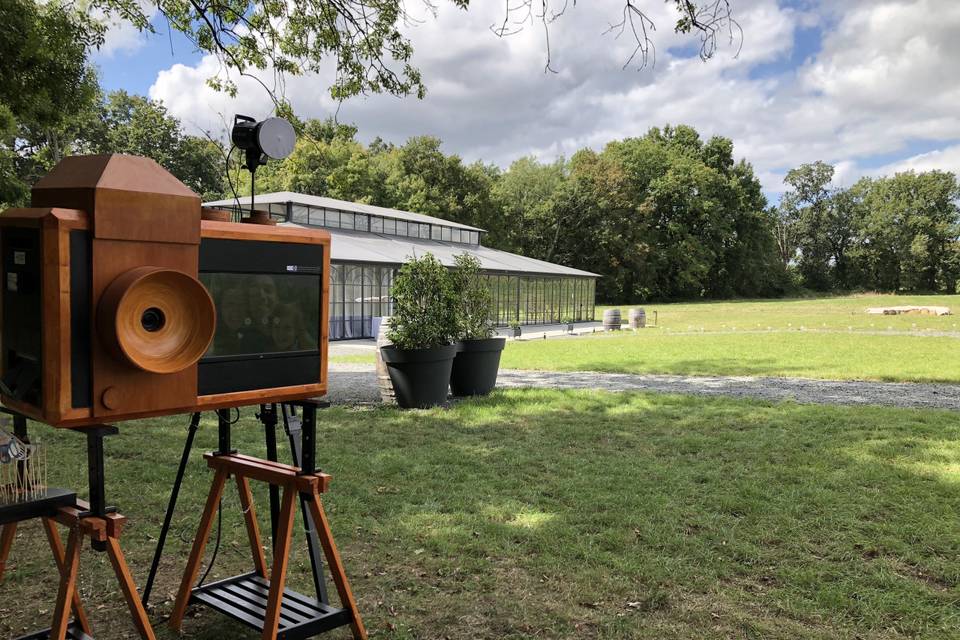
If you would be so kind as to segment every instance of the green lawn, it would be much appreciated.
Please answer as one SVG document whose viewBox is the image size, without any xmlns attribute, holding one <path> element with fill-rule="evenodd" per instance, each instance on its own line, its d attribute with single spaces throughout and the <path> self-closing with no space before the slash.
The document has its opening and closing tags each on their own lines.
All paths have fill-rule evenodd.
<svg viewBox="0 0 960 640">
<path fill-rule="evenodd" d="M 502 366 L 508 368 L 556 370 L 585 370 L 624 373 L 657 373 L 695 375 L 736 375 L 905 381 L 933 381 L 960 382 L 960 338 L 895 335 L 868 335 L 855 333 L 772 332 L 728 334 L 716 333 L 672 335 L 662 330 L 651 329 L 635 333 L 627 332 L 570 338 L 509 343 L 502 359 Z"/>
<path fill-rule="evenodd" d="M 513 390 L 443 410 L 412 412 L 336 408 L 323 412 L 319 459 L 335 478 L 326 505 L 363 613 L 374 638 L 956 638 L 960 627 L 960 415 L 950 412 L 809 406 L 673 396 Z M 108 444 L 108 494 L 131 519 L 123 543 L 137 579 L 142 585 L 185 433 L 185 418 L 128 423 Z M 39 526 L 35 523 L 21 529 L 0 595 L 0 638 L 47 624 L 56 580 Z M 199 460 L 201 451 L 215 447 L 216 428 L 208 418 L 201 431 L 157 588 L 155 619 L 167 615 L 211 476 Z M 104 555 L 84 552 L 82 587 L 99 640 L 132 637 Z M 83 440 L 77 434 L 34 427 L 51 448 L 52 476 L 57 483 L 85 486 Z M 248 553 L 236 495 L 229 490 L 225 499 L 224 540 L 213 578 L 248 569 Z M 187 619 L 184 631 L 197 640 L 253 637 L 204 609 Z M 235 445 L 248 454 L 263 454 L 262 433 L 247 411 L 235 431 Z M 307 558 L 302 552 L 291 563 L 294 586 L 308 592 Z M 257 490 L 262 521 L 266 511 L 263 490 Z M 159 637 L 174 637 L 161 624 Z"/>
<path fill-rule="evenodd" d="M 890 329 L 897 331 L 927 330 L 960 332 L 960 296 L 902 296 L 866 294 L 850 296 L 802 299 L 627 305 L 618 306 L 626 323 L 628 309 L 636 306 L 643 307 L 651 317 L 654 310 L 658 312 L 660 327 L 672 331 L 713 331 L 773 329 L 778 330 L 813 329 L 883 331 Z M 887 316 L 866 315 L 865 308 L 902 305 L 949 306 L 955 315 L 942 317 L 913 315 Z M 597 307 L 596 318 L 601 320 L 603 310 L 611 307 Z"/>
<path fill-rule="evenodd" d="M 502 360 L 503 367 L 552 370 L 586 370 L 625 373 L 657 373 L 691 375 L 741 375 L 835 379 L 960 382 L 960 321 L 957 316 L 878 316 L 864 314 L 866 307 L 910 305 L 947 306 L 960 313 L 960 296 L 892 296 L 865 295 L 833 298 L 655 305 L 646 305 L 647 313 L 658 312 L 658 326 L 640 331 L 586 336 L 575 339 L 510 342 Z M 628 306 L 620 307 L 625 315 Z"/>
</svg>

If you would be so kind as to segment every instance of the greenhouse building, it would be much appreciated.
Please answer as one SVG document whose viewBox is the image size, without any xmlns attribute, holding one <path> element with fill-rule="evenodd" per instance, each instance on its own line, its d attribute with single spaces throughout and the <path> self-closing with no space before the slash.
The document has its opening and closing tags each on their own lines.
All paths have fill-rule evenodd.
<svg viewBox="0 0 960 640">
<path fill-rule="evenodd" d="M 594 320 L 595 284 L 596 274 L 483 246 L 484 230 L 427 215 L 290 192 L 276 192 L 256 196 L 255 208 L 269 211 L 272 217 L 282 223 L 325 228 L 332 235 L 330 294 L 330 340 L 375 337 L 380 318 L 391 315 L 391 287 L 396 269 L 411 257 L 431 253 L 445 266 L 453 266 L 456 255 L 466 253 L 476 257 L 490 282 L 494 300 L 493 319 L 498 326 L 552 324 L 570 318 L 577 322 Z M 245 214 L 251 205 L 231 199 L 205 203 L 205 207 L 226 209 Z"/>
</svg>

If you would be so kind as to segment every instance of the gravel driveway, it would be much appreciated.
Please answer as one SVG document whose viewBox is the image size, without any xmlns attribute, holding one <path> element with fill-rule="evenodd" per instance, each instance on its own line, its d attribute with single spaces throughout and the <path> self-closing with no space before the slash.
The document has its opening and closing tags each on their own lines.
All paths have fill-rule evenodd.
<svg viewBox="0 0 960 640">
<path fill-rule="evenodd" d="M 590 372 L 557 372 L 514 370 L 500 370 L 497 386 L 504 388 L 598 389 L 608 391 L 640 391 L 762 399 L 775 401 L 790 400 L 803 403 L 847 405 L 875 405 L 914 408 L 934 408 L 960 411 L 960 385 L 942 384 L 811 380 L 795 378 L 726 377 L 618 374 Z M 379 402 L 375 373 L 370 366 L 331 363 L 329 400 L 343 404 L 365 404 Z"/>
</svg>

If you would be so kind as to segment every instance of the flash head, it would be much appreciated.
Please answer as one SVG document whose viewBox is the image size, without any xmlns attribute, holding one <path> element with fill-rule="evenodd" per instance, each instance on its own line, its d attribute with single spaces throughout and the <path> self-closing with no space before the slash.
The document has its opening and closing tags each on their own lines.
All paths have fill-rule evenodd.
<svg viewBox="0 0 960 640">
<path fill-rule="evenodd" d="M 240 149 L 246 151 L 248 169 L 253 171 L 260 165 L 265 164 L 267 159 L 284 159 L 292 153 L 296 139 L 296 134 L 291 124 L 283 118 L 271 117 L 259 122 L 252 117 L 238 114 L 235 119 L 231 135 L 232 142 Z"/>
</svg>

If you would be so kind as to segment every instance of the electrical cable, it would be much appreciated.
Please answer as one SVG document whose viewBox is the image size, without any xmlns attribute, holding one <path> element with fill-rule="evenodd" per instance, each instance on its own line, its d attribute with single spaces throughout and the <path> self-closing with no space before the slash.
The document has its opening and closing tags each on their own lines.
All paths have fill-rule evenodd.
<svg viewBox="0 0 960 640">
<path fill-rule="evenodd" d="M 197 585 L 199 589 L 205 582 L 216 561 L 221 544 L 222 532 L 222 516 L 223 510 L 221 497 L 218 506 L 218 517 L 217 532 L 214 549 L 209 563 L 203 575 Z M 240 417 L 239 407 L 231 407 L 236 413 L 235 417 L 232 421 L 228 421 L 229 424 L 235 424 L 239 421 Z"/>
<path fill-rule="evenodd" d="M 230 159 L 233 153 L 237 148 L 235 144 L 232 144 L 229 152 L 226 157 L 225 165 L 225 170 L 227 181 L 237 206 L 238 216 L 241 209 L 241 205 L 239 197 L 235 188 L 234 187 L 230 171 Z"/>
</svg>

